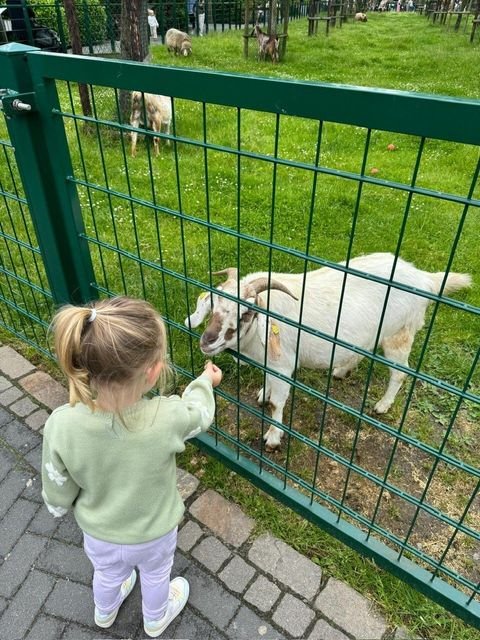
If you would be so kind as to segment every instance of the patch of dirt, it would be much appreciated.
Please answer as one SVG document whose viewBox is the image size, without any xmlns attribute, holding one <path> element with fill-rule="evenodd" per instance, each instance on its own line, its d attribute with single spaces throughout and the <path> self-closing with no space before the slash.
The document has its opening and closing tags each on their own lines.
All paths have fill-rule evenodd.
<svg viewBox="0 0 480 640">
<path fill-rule="evenodd" d="M 405 399 L 401 391 L 391 412 L 379 418 L 393 430 L 389 433 L 297 390 L 292 405 L 290 397 L 284 412 L 284 423 L 291 424 L 294 432 L 290 437 L 285 432 L 280 450 L 273 452 L 266 451 L 262 438 L 269 425 L 248 411 L 248 405 L 258 410 L 256 395 L 262 383 L 255 385 L 253 378 L 240 392 L 241 409 L 223 399 L 218 403 L 217 426 L 247 446 L 251 457 L 258 464 L 280 477 L 286 477 L 280 471 L 269 468 L 270 461 L 294 476 L 288 483 L 303 492 L 314 496 L 314 500 L 338 514 L 338 505 L 346 506 L 353 514 L 344 517 L 367 532 L 371 523 L 382 529 L 371 533 L 399 552 L 405 543 L 420 553 L 425 560 L 414 558 L 414 554 L 406 549 L 405 554 L 433 572 L 437 563 L 477 585 L 480 580 L 480 496 L 472 499 L 479 480 L 465 467 L 448 464 L 435 455 L 444 442 L 444 451 L 454 458 L 477 468 L 480 464 L 480 453 L 466 444 L 480 437 L 480 425 L 468 412 L 459 412 L 445 444 L 447 426 L 437 413 L 418 409 L 415 396 L 402 427 L 402 432 L 408 435 L 412 442 L 404 442 L 394 436 L 401 422 Z M 329 394 L 338 401 L 357 410 L 361 409 L 364 395 L 363 377 L 354 375 L 347 381 L 332 381 Z M 374 375 L 366 399 L 365 414 L 377 418 L 372 409 L 384 389 L 385 378 L 379 381 Z M 317 390 L 326 391 L 327 375 L 317 372 Z M 237 387 L 229 389 L 222 383 L 222 389 L 236 398 Z M 311 439 L 313 445 L 296 438 L 297 434 Z M 304 383 L 313 385 L 314 376 L 310 375 Z M 465 531 L 455 530 L 459 522 Z M 441 570 L 438 577 L 449 579 Z"/>
</svg>

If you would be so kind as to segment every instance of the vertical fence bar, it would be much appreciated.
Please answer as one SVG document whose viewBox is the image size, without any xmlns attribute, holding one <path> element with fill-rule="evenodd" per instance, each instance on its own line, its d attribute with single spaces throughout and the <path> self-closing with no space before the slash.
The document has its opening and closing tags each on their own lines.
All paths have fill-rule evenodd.
<svg viewBox="0 0 480 640">
<path fill-rule="evenodd" d="M 76 185 L 66 181 L 66 177 L 73 174 L 63 122 L 58 118 L 52 117 L 52 109 L 60 107 L 54 81 L 35 86 L 37 93 L 33 94 L 33 85 L 28 62 L 28 53 L 36 51 L 33 47 L 12 43 L 0 47 L 0 84 L 14 93 L 2 99 L 9 134 L 15 149 L 16 160 L 27 198 L 52 294 L 56 303 L 72 302 L 81 303 L 96 297 L 91 285 L 95 279 L 87 245 L 79 236 L 84 231 Z M 32 108 L 28 111 L 16 111 L 13 105 L 16 96 Z"/>
</svg>

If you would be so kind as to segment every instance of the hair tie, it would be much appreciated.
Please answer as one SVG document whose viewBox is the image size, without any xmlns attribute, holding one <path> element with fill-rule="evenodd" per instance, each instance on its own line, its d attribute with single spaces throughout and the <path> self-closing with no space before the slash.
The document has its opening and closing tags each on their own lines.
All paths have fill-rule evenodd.
<svg viewBox="0 0 480 640">
<path fill-rule="evenodd" d="M 90 315 L 88 319 L 88 322 L 92 322 L 96 319 L 97 313 L 96 309 L 92 307 Z"/>
</svg>

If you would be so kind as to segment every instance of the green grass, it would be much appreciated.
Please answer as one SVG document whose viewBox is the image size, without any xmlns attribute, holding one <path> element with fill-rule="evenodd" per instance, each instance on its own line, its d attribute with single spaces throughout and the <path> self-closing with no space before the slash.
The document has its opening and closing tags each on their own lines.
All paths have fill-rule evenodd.
<svg viewBox="0 0 480 640">
<path fill-rule="evenodd" d="M 129 158 L 129 141 L 105 127 L 75 130 L 73 122 L 65 118 L 76 177 L 149 202 L 153 199 L 165 208 L 183 213 L 248 233 L 305 252 L 312 190 L 312 173 L 296 167 L 279 167 L 273 207 L 271 164 L 242 159 L 240 187 L 235 156 L 208 150 L 208 208 L 204 151 L 189 144 L 178 145 L 176 154 L 163 144 L 159 158 L 149 158 L 145 142 L 139 141 L 137 159 Z M 361 85 L 478 98 L 478 44 L 471 46 L 463 33 L 454 34 L 427 22 L 423 17 L 404 14 L 372 15 L 366 24 L 349 23 L 325 36 L 306 38 L 306 21 L 291 22 L 286 60 L 277 66 L 257 61 L 253 41 L 249 59 L 242 57 L 243 38 L 240 31 L 194 39 L 194 55 L 187 59 L 170 57 L 163 45 L 151 48 L 154 63 L 286 78 Z M 480 634 L 270 498 L 190 446 L 179 463 L 202 477 L 202 482 L 238 502 L 257 522 L 257 532 L 269 530 L 320 564 L 326 574 L 345 581 L 377 602 L 391 625 L 403 625 L 427 638 L 480 638 Z M 87 233 L 173 271 L 182 272 L 186 262 L 189 276 L 208 283 L 208 272 L 241 262 L 243 271 L 268 268 L 269 250 L 205 229 L 176 215 L 155 217 L 149 207 L 134 206 L 126 199 L 79 186 L 79 194 Z M 415 195 L 411 204 L 400 254 L 425 270 L 441 270 L 445 265 L 462 210 L 459 205 Z M 188 313 L 185 286 L 167 275 L 165 286 L 155 269 L 92 247 L 97 281 L 108 290 L 148 297 L 180 326 Z M 319 179 L 313 210 L 309 254 L 336 261 L 346 258 L 358 189 L 355 182 L 324 176 Z M 422 370 L 461 386 L 475 351 L 479 332 L 479 317 L 444 308 L 439 312 Z M 395 250 L 407 200 L 402 192 L 371 185 L 363 188 L 352 254 Z M 478 157 L 477 147 L 429 140 L 426 145 L 417 183 L 433 190 L 465 195 Z M 377 168 L 381 178 L 409 184 L 419 143 L 415 137 L 372 131 L 367 169 Z M 438 447 L 453 409 L 451 396 L 424 385 L 417 385 L 405 428 L 410 435 Z M 326 123 L 323 131 L 321 164 L 330 168 L 358 172 L 361 168 L 366 132 L 360 128 Z M 315 160 L 317 123 L 303 119 L 282 117 L 278 145 L 281 158 L 311 163 Z M 479 455 L 472 444 L 479 439 L 478 406 L 465 405 L 448 445 L 450 454 L 478 467 Z M 242 148 L 257 153 L 274 153 L 275 116 L 242 111 L 241 128 Z M 478 275 L 480 268 L 478 210 L 470 210 L 456 251 L 453 269 Z M 206 106 L 208 143 L 236 148 L 236 110 L 210 105 Z M 175 100 L 177 134 L 193 141 L 203 141 L 202 107 L 199 103 Z M 332 410 L 324 440 L 338 454 L 349 456 L 356 422 Z M 458 515 L 466 494 L 460 475 L 441 468 L 437 498 L 444 511 Z M 199 372 L 204 360 L 196 345 L 178 330 L 172 332 L 170 350 L 175 364 Z M 297 393 L 294 411 L 294 426 L 315 440 L 320 403 Z M 333 385 L 334 397 L 346 403 L 360 402 L 368 364 L 364 362 L 349 380 Z M 298 443 L 292 443 L 291 469 L 305 480 L 312 476 L 310 452 Z M 115 120 L 115 102 L 112 90 L 93 88 L 99 117 Z M 253 403 L 254 391 L 262 385 L 260 372 L 241 368 L 242 401 Z M 9 225 L 17 224 L 17 233 L 26 243 L 33 230 L 13 202 L 11 217 L 3 221 L 3 231 L 14 234 Z M 35 279 L 27 251 L 21 260 L 20 249 L 12 247 L 6 260 L 22 275 Z M 218 359 L 226 374 L 222 387 L 235 397 L 238 372 L 228 355 Z M 388 451 L 388 443 L 364 427 L 365 441 L 358 446 L 364 457 L 372 451 Z M 304 262 L 288 255 L 273 252 L 273 270 L 302 270 Z M 382 393 L 387 375 L 377 366 L 368 396 L 367 412 Z M 418 491 L 409 469 L 399 464 L 392 471 L 396 484 L 404 490 Z M 234 433 L 236 412 L 222 401 L 218 423 L 227 431 Z M 246 442 L 258 438 L 258 423 L 242 412 L 242 436 Z M 431 460 L 404 456 L 403 463 L 416 464 L 419 486 L 429 472 Z M 301 372 L 301 380 L 315 388 L 325 388 L 326 372 Z M 392 527 L 401 526 L 399 505 L 392 500 L 384 516 Z M 20 181 L 0 163 L 3 188 L 14 192 Z M 479 286 L 456 296 L 480 307 Z M 393 426 L 399 421 L 403 407 L 402 393 L 387 419 Z M 425 331 L 416 338 L 411 364 L 419 358 Z M 27 288 L 15 296 L 18 307 L 31 304 Z M 51 307 L 37 298 L 38 316 L 48 319 Z M 63 84 L 59 89 L 63 110 L 70 111 L 69 95 Z M 381 460 L 364 458 L 363 463 L 379 473 Z M 198 289 L 188 288 L 192 308 Z M 479 393 L 478 371 L 470 389 Z M 9 294 L 8 285 L 0 280 L 3 295 Z M 389 143 L 396 144 L 396 152 L 386 150 Z M 285 463 L 285 450 L 275 460 Z M 8 333 L 0 332 L 0 339 L 10 340 Z M 237 197 L 242 202 L 238 219 Z M 337 490 L 332 476 L 331 494 Z M 76 87 L 72 88 L 77 111 Z"/>
</svg>

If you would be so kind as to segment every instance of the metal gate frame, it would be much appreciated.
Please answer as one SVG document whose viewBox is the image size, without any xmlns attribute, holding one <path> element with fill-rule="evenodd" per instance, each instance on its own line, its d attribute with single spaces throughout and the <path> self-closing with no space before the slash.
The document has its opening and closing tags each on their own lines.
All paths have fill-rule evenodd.
<svg viewBox="0 0 480 640">
<path fill-rule="evenodd" d="M 84 228 L 77 188 L 83 182 L 74 176 L 55 83 L 60 80 L 156 94 L 159 85 L 165 94 L 194 101 L 358 126 L 368 130 L 375 129 L 480 146 L 480 101 L 316 83 L 282 81 L 231 74 L 148 66 L 135 63 L 42 53 L 27 46 L 11 44 L 0 48 L 0 85 L 9 89 L 2 99 L 8 128 L 31 212 L 53 297 L 57 303 L 68 302 L 82 303 L 106 293 L 97 287 L 89 249 L 89 238 Z M 205 434 L 196 439 L 198 445 L 259 487 L 362 554 L 374 559 L 376 563 L 407 582 L 475 627 L 480 628 L 479 584 L 466 594 L 437 575 L 443 569 L 441 561 L 432 574 L 404 555 L 406 545 L 399 554 L 371 534 L 379 527 L 366 521 L 367 533 L 341 516 L 351 515 L 348 506 L 329 500 L 338 510 L 338 514 L 314 502 L 312 487 L 304 483 L 309 495 L 288 484 L 293 479 L 287 471 L 232 437 L 229 446 L 220 441 L 214 430 L 214 435 Z M 480 167 L 480 161 L 468 196 L 435 193 L 426 188 L 385 181 L 364 173 L 360 175 L 319 166 L 312 167 L 318 174 L 335 175 L 364 184 L 376 184 L 403 191 L 453 201 L 464 207 L 464 216 L 470 207 L 480 208 L 480 200 L 473 198 Z M 480 484 L 480 471 L 444 454 L 398 432 L 390 430 L 398 442 L 410 442 L 425 449 L 439 461 L 446 460 L 468 471 L 479 482 L 468 505 L 477 495 Z M 399 369 L 453 393 L 460 403 L 464 399 L 479 403 L 480 399 L 468 390 L 468 382 L 460 389 L 398 365 Z M 351 414 L 384 431 L 390 428 L 379 420 L 351 410 Z M 218 293 L 215 289 L 184 274 L 173 274 L 185 283 Z M 462 302 L 447 300 L 448 304 L 479 315 L 480 310 Z M 462 517 L 458 522 L 442 516 L 457 532 L 466 530 Z M 310 262 L 339 269 L 338 264 L 309 256 Z M 335 407 L 335 400 L 319 392 L 317 398 Z M 169 326 L 196 337 L 168 317 Z M 377 354 L 370 354 L 372 361 L 393 364 Z M 407 549 L 421 561 L 427 558 L 424 553 Z M 432 294 L 435 307 L 446 300 Z M 302 384 L 294 379 L 292 386 L 303 390 Z M 284 426 L 286 434 L 302 437 Z M 271 424 L 275 422 L 260 413 L 262 420 Z M 417 509 L 425 508 L 425 502 L 416 501 Z M 127 131 L 132 127 L 109 123 Z M 380 481 L 382 488 L 396 489 Z M 341 268 L 346 273 L 352 273 L 348 266 Z M 358 470 L 351 461 L 347 468 Z M 447 271 L 453 261 L 453 249 Z M 155 265 L 160 275 L 163 267 Z M 316 444 L 304 437 L 306 444 Z M 276 157 L 272 162 L 282 164 Z"/>
</svg>

